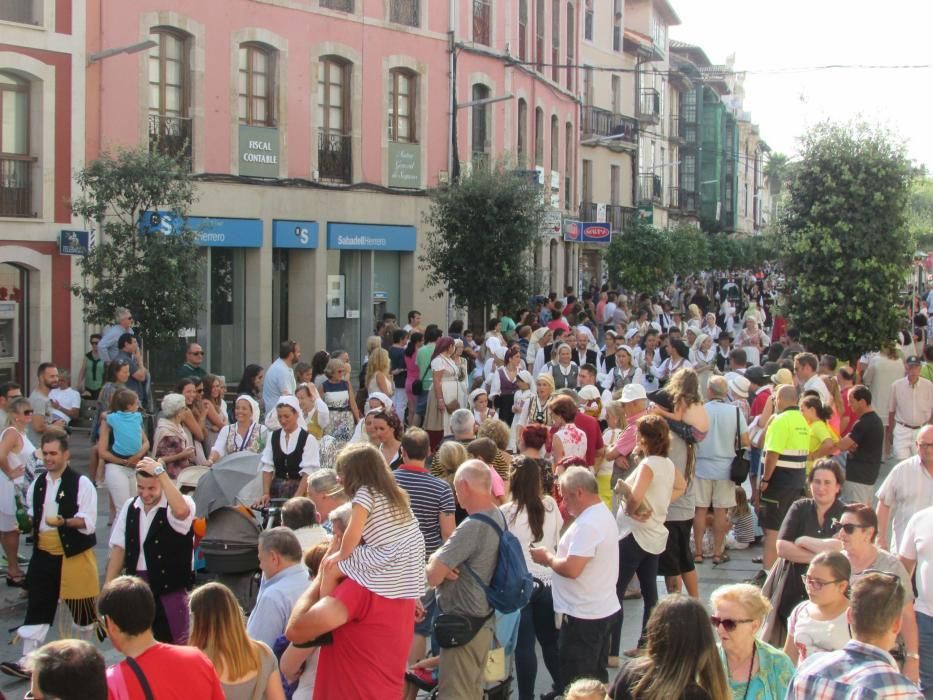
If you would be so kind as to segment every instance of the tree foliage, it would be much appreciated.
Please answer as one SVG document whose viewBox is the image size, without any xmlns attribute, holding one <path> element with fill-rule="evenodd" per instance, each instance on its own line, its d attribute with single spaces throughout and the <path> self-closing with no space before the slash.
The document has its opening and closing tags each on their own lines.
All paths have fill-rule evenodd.
<svg viewBox="0 0 933 700">
<path fill-rule="evenodd" d="M 613 238 L 606 253 L 606 262 L 608 267 L 610 283 L 614 285 L 621 284 L 625 289 L 654 294 L 671 281 L 674 274 L 671 251 L 671 242 L 667 231 L 656 228 L 639 217 L 631 219 L 621 234 Z"/>
<path fill-rule="evenodd" d="M 195 232 L 183 225 L 182 230 L 167 235 L 159 231 L 141 233 L 140 216 L 147 211 L 167 212 L 183 219 L 194 198 L 193 183 L 189 172 L 171 158 L 141 149 L 106 153 L 79 172 L 75 177 L 82 194 L 71 203 L 74 213 L 97 225 L 98 242 L 81 261 L 82 284 L 72 286 L 72 292 L 83 300 L 85 321 L 103 325 L 112 323 L 116 306 L 131 308 L 142 337 L 152 349 L 170 345 L 181 329 L 194 326 L 201 303 L 197 281 L 201 263 Z"/>
<path fill-rule="evenodd" d="M 906 214 L 911 236 L 917 248 L 925 252 L 933 251 L 933 178 L 918 173 L 911 186 Z"/>
<path fill-rule="evenodd" d="M 539 242 L 546 208 L 539 187 L 503 164 L 493 167 L 476 167 L 470 175 L 460 177 L 456 184 L 431 191 L 431 206 L 425 218 L 429 225 L 424 252 L 419 259 L 420 267 L 426 274 L 427 286 L 436 288 L 434 299 L 448 291 L 456 304 L 484 313 L 494 305 L 512 310 L 525 305 L 532 290 L 533 267 L 530 263 L 532 245 Z"/>
<path fill-rule="evenodd" d="M 902 145 L 884 130 L 864 124 L 843 125 L 826 122 L 815 127 L 802 139 L 802 155 L 789 188 L 789 199 L 778 224 L 782 266 L 786 274 L 788 313 L 808 348 L 850 359 L 892 341 L 904 314 L 898 304 L 913 246 L 905 217 L 911 170 Z"/>
</svg>

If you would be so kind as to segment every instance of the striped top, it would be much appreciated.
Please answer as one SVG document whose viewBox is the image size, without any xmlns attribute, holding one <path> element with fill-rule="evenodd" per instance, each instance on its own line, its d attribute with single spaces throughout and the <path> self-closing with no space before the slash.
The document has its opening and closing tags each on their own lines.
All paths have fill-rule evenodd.
<svg viewBox="0 0 933 700">
<path fill-rule="evenodd" d="M 362 541 L 346 560 L 339 562 L 339 568 L 344 574 L 372 592 L 389 599 L 420 598 L 425 593 L 425 542 L 416 518 L 410 509 L 401 514 L 393 510 L 387 498 L 367 486 L 362 486 L 353 497 L 352 503 L 362 507 L 369 513 L 362 531 Z"/>
<path fill-rule="evenodd" d="M 418 465 L 402 464 L 393 474 L 399 486 L 408 492 L 412 510 L 418 522 L 425 541 L 425 554 L 427 558 L 442 545 L 442 541 L 439 517 L 440 513 L 454 514 L 456 509 L 454 498 L 451 488 L 446 482 L 430 474 L 425 468 Z"/>
</svg>

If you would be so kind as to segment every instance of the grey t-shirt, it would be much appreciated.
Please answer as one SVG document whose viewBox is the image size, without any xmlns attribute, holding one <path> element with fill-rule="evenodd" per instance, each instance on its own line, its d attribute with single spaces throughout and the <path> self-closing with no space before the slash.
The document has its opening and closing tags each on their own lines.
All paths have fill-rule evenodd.
<svg viewBox="0 0 933 700">
<path fill-rule="evenodd" d="M 684 494 L 669 504 L 666 522 L 672 522 L 690 520 L 694 518 L 695 507 L 694 482 L 692 478 L 687 486 Z M 670 436 L 670 447 L 668 457 L 674 462 L 676 470 L 681 476 L 685 476 L 685 471 L 688 455 L 687 443 L 680 437 L 671 431 Z"/>
<path fill-rule="evenodd" d="M 444 580 L 437 588 L 437 595 L 440 611 L 446 613 L 455 613 L 477 617 L 486 617 L 491 611 L 483 589 L 466 569 L 467 564 L 488 585 L 494 572 L 498 557 L 499 543 L 498 533 L 487 523 L 473 518 L 466 518 L 436 554 L 440 561 L 448 567 L 459 571 L 458 580 Z M 500 525 L 504 525 L 504 517 L 497 508 L 481 512 Z"/>
<path fill-rule="evenodd" d="M 29 397 L 29 401 L 34 412 L 34 417 L 39 415 L 44 416 L 47 422 L 51 421 L 49 410 L 50 402 L 48 396 L 34 390 Z M 27 429 L 27 437 L 34 446 L 38 447 L 41 443 L 41 434 L 36 433 L 33 429 L 31 421 Z"/>
</svg>

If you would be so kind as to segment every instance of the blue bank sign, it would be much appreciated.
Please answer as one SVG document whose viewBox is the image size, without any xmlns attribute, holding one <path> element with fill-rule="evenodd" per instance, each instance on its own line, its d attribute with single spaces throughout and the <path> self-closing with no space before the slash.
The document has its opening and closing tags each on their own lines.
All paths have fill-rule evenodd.
<svg viewBox="0 0 933 700">
<path fill-rule="evenodd" d="M 314 249 L 318 248 L 319 228 L 318 223 L 313 221 L 281 220 L 273 220 L 273 248 Z"/>
<path fill-rule="evenodd" d="M 416 249 L 417 234 L 414 226 L 380 225 L 344 223 L 329 223 L 327 229 L 327 244 L 329 249 L 356 250 L 404 251 L 411 252 Z"/>
<path fill-rule="evenodd" d="M 141 231 L 149 233 L 160 231 L 167 236 L 178 233 L 185 224 L 188 229 L 195 231 L 198 245 L 208 247 L 262 248 L 263 228 L 261 219 L 251 219 L 191 216 L 184 220 L 171 212 L 157 212 L 147 211 L 142 215 L 140 225 Z"/>
</svg>

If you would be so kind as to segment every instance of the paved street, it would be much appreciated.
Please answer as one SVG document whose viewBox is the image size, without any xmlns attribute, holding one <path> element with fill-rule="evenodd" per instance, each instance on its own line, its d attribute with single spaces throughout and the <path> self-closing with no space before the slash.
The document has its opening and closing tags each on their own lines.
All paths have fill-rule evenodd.
<svg viewBox="0 0 933 700">
<path fill-rule="evenodd" d="M 707 561 L 699 567 L 700 587 L 701 595 L 705 601 L 715 588 L 724 584 L 741 581 L 754 576 L 760 567 L 750 560 L 761 552 L 760 546 L 743 551 L 731 551 L 732 561 L 716 567 Z M 11 630 L 22 623 L 25 607 L 25 592 L 0 585 L 0 629 Z M 98 542 L 96 550 L 101 578 L 104 573 L 107 560 L 107 540 L 109 536 L 107 495 L 105 489 L 99 489 Z M 624 603 L 625 620 L 623 630 L 623 649 L 634 647 L 638 637 L 642 612 L 642 604 L 640 600 L 629 600 Z M 80 471 L 86 474 L 87 432 L 76 431 L 72 438 L 72 465 Z M 27 684 L 5 676 L 0 676 L 0 690 L 10 698 L 17 698 L 28 689 Z M 550 689 L 550 679 L 539 655 L 539 668 L 536 693 L 544 693 Z M 3 644 L 0 648 L 0 661 L 17 660 L 20 655 L 20 647 Z M 101 646 L 109 665 L 122 658 L 107 641 Z M 28 557 L 32 548 L 24 543 L 20 546 L 22 555 Z M 894 463 L 890 461 L 884 465 L 881 479 L 885 476 Z M 57 624 L 50 633 L 49 640 L 58 638 Z M 659 593 L 664 591 L 663 579 L 658 579 Z M 12 637 L 12 632 L 7 632 L 6 640 Z"/>
</svg>

